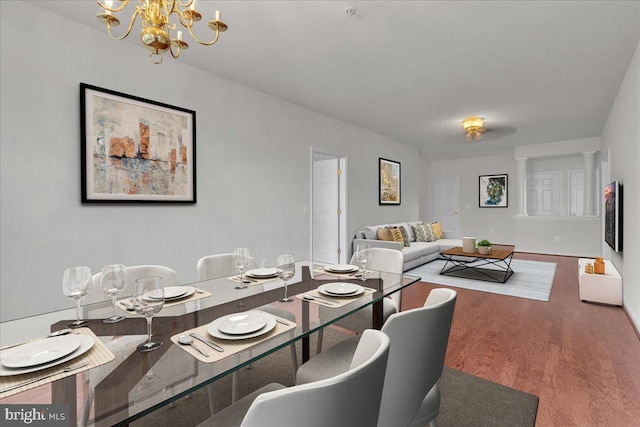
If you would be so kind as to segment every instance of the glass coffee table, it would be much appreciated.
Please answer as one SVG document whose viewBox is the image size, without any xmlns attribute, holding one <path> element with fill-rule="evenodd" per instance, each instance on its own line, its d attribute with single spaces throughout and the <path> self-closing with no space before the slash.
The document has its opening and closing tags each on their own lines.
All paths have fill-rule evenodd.
<svg viewBox="0 0 640 427">
<path fill-rule="evenodd" d="M 441 270 L 440 275 L 452 276 L 476 280 L 481 280 L 500 283 L 505 283 L 513 273 L 511 266 L 511 262 L 513 257 L 515 246 L 511 245 L 502 245 L 498 246 L 494 246 L 490 254 L 483 255 L 476 253 L 469 253 L 463 252 L 463 247 L 456 247 L 440 252 L 440 255 L 446 260 L 445 264 Z"/>
</svg>

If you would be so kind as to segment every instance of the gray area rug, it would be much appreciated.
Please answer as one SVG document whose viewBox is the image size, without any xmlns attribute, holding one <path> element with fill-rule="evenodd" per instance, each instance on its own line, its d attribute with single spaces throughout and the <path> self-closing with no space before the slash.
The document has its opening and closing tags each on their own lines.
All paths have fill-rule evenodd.
<svg viewBox="0 0 640 427">
<path fill-rule="evenodd" d="M 425 282 L 499 294 L 548 302 L 557 265 L 554 263 L 514 259 L 511 264 L 514 274 L 504 283 L 498 283 L 459 277 L 445 276 L 439 274 L 445 264 L 445 260 L 435 260 L 406 272 L 407 275 L 418 276 Z"/>
<path fill-rule="evenodd" d="M 534 427 L 538 403 L 538 397 L 446 367 L 440 380 L 441 392 L 441 407 L 437 421 L 440 427 L 488 426 Z M 207 388 L 196 391 L 190 398 L 179 399 L 173 407 L 166 406 L 147 416 L 133 422 L 131 426 L 176 427 L 188 427 L 197 425 L 210 417 Z M 276 382 L 289 386 L 293 385 L 293 376 L 289 348 L 284 348 L 254 363 L 250 369 L 242 369 L 240 373 L 240 395 L 243 396 L 267 384 Z M 227 376 L 216 383 L 216 401 L 219 409 L 228 406 L 230 402 L 231 376 Z M 324 337 L 324 346 L 329 346 L 346 337 L 343 333 L 327 328 Z M 311 337 L 311 348 L 315 350 L 315 338 Z"/>
</svg>

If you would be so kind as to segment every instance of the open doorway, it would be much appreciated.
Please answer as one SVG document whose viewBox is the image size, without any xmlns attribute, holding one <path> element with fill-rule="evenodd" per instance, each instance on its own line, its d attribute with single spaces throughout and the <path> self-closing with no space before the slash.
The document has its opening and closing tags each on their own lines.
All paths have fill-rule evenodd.
<svg viewBox="0 0 640 427">
<path fill-rule="evenodd" d="M 348 255 L 346 233 L 347 216 L 346 207 L 346 158 L 338 155 L 312 150 L 312 176 L 311 243 L 312 261 L 331 263 L 344 263 Z"/>
</svg>

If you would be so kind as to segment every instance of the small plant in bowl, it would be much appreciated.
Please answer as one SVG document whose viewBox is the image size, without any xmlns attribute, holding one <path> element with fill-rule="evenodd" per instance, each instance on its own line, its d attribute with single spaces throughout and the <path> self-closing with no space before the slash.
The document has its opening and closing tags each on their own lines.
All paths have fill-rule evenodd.
<svg viewBox="0 0 640 427">
<path fill-rule="evenodd" d="M 485 239 L 483 240 L 482 240 L 477 243 L 478 249 L 478 253 L 483 255 L 487 255 L 491 253 L 492 245 L 490 241 L 486 239 Z"/>
</svg>

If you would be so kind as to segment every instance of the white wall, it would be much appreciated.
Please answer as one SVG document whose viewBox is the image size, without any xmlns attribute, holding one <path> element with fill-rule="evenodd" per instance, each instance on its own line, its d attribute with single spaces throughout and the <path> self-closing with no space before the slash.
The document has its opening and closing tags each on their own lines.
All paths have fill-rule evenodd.
<svg viewBox="0 0 640 427">
<path fill-rule="evenodd" d="M 40 312 L 73 306 L 61 293 L 62 270 L 69 265 L 89 265 L 94 273 L 107 263 L 162 264 L 174 268 L 184 282 L 195 280 L 196 259 L 207 254 L 233 251 L 234 247 L 247 246 L 258 259 L 267 258 L 273 263 L 278 252 L 288 251 L 303 259 L 310 257 L 310 219 L 304 208 L 310 205 L 310 182 L 311 146 L 323 151 L 349 156 L 349 236 L 363 225 L 414 219 L 418 217 L 418 150 L 302 108 L 185 65 L 167 56 L 161 66 L 150 64 L 147 51 L 139 45 L 111 40 L 107 35 L 22 2 L 0 2 L 0 38 L 0 155 L 1 159 L 0 204 L 0 314 L 3 321 Z M 81 205 L 80 200 L 80 155 L 79 86 L 82 82 L 197 111 L 197 205 Z M 390 158 L 402 163 L 402 203 L 401 207 L 377 206 L 378 157 Z"/>
<path fill-rule="evenodd" d="M 603 150 L 609 150 L 610 156 L 610 181 L 619 180 L 623 186 L 624 203 L 623 220 L 623 252 L 617 253 L 611 251 L 611 260 L 623 278 L 623 304 L 636 326 L 640 331 L 640 217 L 638 213 L 640 209 L 640 44 L 639 44 L 606 122 L 602 134 Z"/>
</svg>

